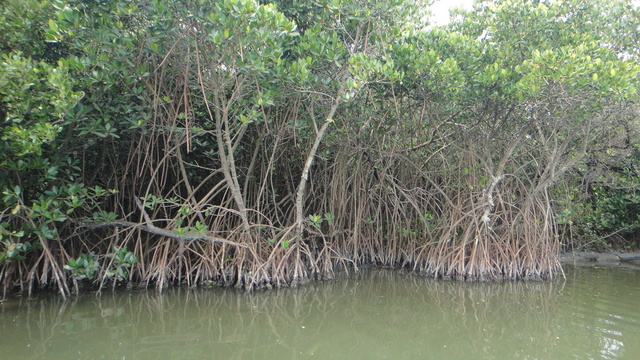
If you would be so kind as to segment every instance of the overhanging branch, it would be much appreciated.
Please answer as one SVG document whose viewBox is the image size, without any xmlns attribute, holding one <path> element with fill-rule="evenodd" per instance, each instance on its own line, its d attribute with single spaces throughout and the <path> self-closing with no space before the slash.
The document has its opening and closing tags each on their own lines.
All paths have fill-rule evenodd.
<svg viewBox="0 0 640 360">
<path fill-rule="evenodd" d="M 201 240 L 219 243 L 236 247 L 240 247 L 247 248 L 246 244 L 237 243 L 220 237 L 212 236 L 201 231 L 188 231 L 184 233 L 176 233 L 175 231 L 156 227 L 152 222 L 149 216 L 144 209 L 144 207 L 138 198 L 136 196 L 135 201 L 142 214 L 146 223 L 138 223 L 121 220 L 117 220 L 101 223 L 85 223 L 80 226 L 92 230 L 105 227 L 113 227 L 137 229 L 152 234 L 166 237 L 182 241 L 186 241 Z"/>
<path fill-rule="evenodd" d="M 191 231 L 179 234 L 167 229 L 159 228 L 153 225 L 136 223 L 134 222 L 118 220 L 102 223 L 85 223 L 80 226 L 92 230 L 107 227 L 129 228 L 144 231 L 151 234 L 162 236 L 182 241 L 202 240 L 220 243 L 227 245 L 246 248 L 247 244 L 242 244 L 230 241 L 223 238 L 212 236 L 198 232 L 193 232 Z"/>
</svg>

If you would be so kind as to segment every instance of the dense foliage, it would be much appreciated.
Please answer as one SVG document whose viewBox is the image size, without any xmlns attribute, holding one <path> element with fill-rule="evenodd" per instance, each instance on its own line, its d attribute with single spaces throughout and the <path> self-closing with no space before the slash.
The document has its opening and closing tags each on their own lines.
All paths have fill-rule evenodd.
<svg viewBox="0 0 640 360">
<path fill-rule="evenodd" d="M 331 277 L 336 268 L 372 264 L 411 268 L 430 276 L 473 280 L 497 278 L 551 278 L 561 271 L 557 258 L 560 247 L 611 244 L 633 246 L 638 225 L 638 135 L 637 102 L 639 10 L 628 1 L 565 0 L 553 1 L 500 0 L 478 3 L 472 11 L 457 11 L 448 27 L 427 26 L 427 1 L 314 0 L 309 2 L 236 0 L 109 1 L 82 0 L 8 0 L 0 4 L 1 56 L 0 86 L 1 150 L 0 281 L 5 291 L 55 285 L 64 296 L 84 282 L 102 286 L 130 281 L 162 288 L 168 284 L 212 282 L 249 289 L 293 285 L 315 278 Z"/>
</svg>

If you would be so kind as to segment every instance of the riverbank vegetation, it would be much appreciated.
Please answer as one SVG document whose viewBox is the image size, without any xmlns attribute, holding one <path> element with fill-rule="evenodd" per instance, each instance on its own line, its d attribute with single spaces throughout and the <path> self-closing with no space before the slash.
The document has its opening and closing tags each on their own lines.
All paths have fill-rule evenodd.
<svg viewBox="0 0 640 360">
<path fill-rule="evenodd" d="M 604 5 L 594 0 L 533 1 L 513 0 L 478 3 L 471 12 L 459 11 L 447 27 L 428 26 L 428 1 L 317 0 L 308 2 L 236 0 L 102 1 L 89 0 L 25 1 L 10 0 L 3 2 L 0 27 L 5 36 L 0 42 L 1 171 L 0 282 L 4 292 L 54 286 L 64 297 L 87 283 L 103 287 L 128 282 L 157 287 L 211 283 L 248 289 L 294 286 L 312 279 L 331 278 L 335 271 L 367 265 L 405 267 L 433 277 L 471 280 L 552 278 L 562 271 L 557 256 L 561 246 L 620 244 L 633 247 L 638 221 L 638 137 L 637 100 L 639 11 L 627 0 Z"/>
</svg>

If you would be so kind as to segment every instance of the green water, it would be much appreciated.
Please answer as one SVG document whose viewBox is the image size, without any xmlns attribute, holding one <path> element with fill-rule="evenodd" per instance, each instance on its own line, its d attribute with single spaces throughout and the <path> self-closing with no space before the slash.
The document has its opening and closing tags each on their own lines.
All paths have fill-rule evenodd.
<svg viewBox="0 0 640 360">
<path fill-rule="evenodd" d="M 463 283 L 452 281 L 436 281 L 401 272 L 388 270 L 367 270 L 351 276 L 298 288 L 249 293 L 217 289 L 173 289 L 160 293 L 154 291 L 90 294 L 65 301 L 56 297 L 7 301 L 0 305 L 0 359 L 337 359 L 640 359 L 640 270 L 629 268 L 567 267 L 565 280 L 541 283 Z"/>
</svg>

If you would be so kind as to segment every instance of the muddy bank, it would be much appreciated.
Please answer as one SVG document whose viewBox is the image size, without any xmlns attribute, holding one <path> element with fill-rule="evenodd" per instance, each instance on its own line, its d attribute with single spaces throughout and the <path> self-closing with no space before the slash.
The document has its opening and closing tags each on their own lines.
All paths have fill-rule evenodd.
<svg viewBox="0 0 640 360">
<path fill-rule="evenodd" d="M 640 269 L 640 252 L 610 252 L 606 253 L 590 252 L 564 252 L 566 253 L 561 253 L 559 259 L 562 264 L 566 264 L 580 266 L 593 266 L 597 265 L 622 266 Z"/>
</svg>

